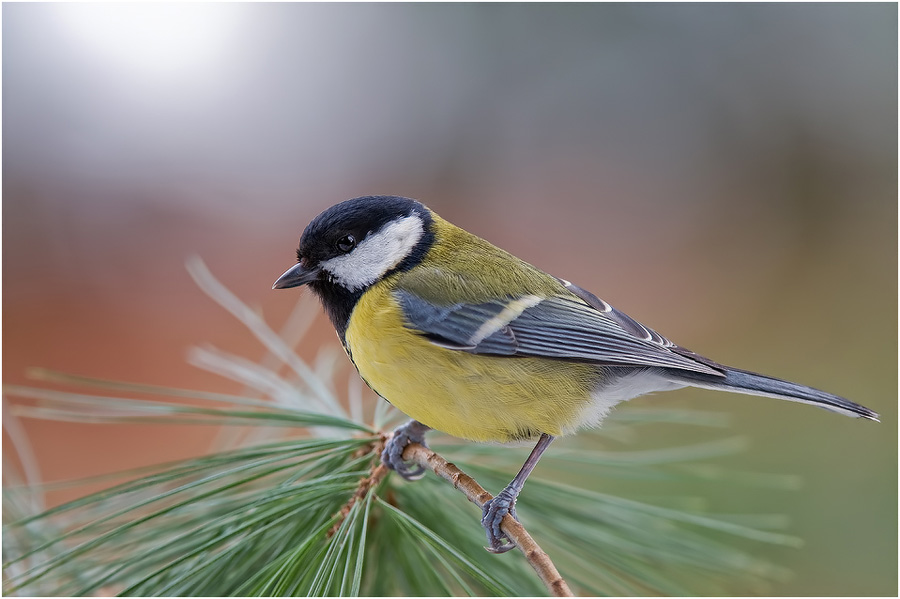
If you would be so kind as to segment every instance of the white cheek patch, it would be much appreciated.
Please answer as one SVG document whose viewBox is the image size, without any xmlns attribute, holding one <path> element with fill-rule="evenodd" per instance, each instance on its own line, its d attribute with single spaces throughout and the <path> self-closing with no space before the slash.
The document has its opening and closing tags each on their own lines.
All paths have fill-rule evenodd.
<svg viewBox="0 0 900 599">
<path fill-rule="evenodd" d="M 388 223 L 377 232 L 368 236 L 352 251 L 348 254 L 329 259 L 321 263 L 322 268 L 332 275 L 335 281 L 351 291 L 355 291 L 372 284 L 393 268 L 411 253 L 424 234 L 424 223 L 418 215 L 414 214 Z"/>
</svg>

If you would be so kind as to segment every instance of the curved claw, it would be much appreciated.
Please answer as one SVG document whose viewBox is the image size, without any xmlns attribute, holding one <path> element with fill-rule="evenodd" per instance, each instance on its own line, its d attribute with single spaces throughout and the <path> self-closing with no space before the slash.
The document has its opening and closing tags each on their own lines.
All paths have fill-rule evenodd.
<svg viewBox="0 0 900 599">
<path fill-rule="evenodd" d="M 503 518 L 508 514 L 512 515 L 514 519 L 518 520 L 515 509 L 516 497 L 505 488 L 495 497 L 484 504 L 483 509 L 483 516 L 481 522 L 486 532 L 489 545 L 486 549 L 490 552 L 495 554 L 504 553 L 512 549 L 516 546 L 500 528 Z"/>
<path fill-rule="evenodd" d="M 381 456 L 382 463 L 390 469 L 395 471 L 403 478 L 410 481 L 417 480 L 423 477 L 427 469 L 420 465 L 404 461 L 402 455 L 407 445 L 414 442 L 427 447 L 424 438 L 424 434 L 429 428 L 416 421 L 412 420 L 394 430 L 393 436 L 387 442 Z"/>
</svg>

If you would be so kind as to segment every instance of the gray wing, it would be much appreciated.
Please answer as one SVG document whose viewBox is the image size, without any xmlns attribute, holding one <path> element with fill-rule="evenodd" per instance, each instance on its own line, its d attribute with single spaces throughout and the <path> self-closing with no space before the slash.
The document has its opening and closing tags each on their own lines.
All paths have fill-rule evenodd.
<svg viewBox="0 0 900 599">
<path fill-rule="evenodd" d="M 724 377 L 719 365 L 681 348 L 590 294 L 568 282 L 561 281 L 577 298 L 526 296 L 477 304 L 461 303 L 448 306 L 438 306 L 408 291 L 398 290 L 395 295 L 404 313 L 407 326 L 440 346 L 469 353 L 502 356 L 525 356 L 572 360 L 607 365 L 674 368 Z"/>
</svg>

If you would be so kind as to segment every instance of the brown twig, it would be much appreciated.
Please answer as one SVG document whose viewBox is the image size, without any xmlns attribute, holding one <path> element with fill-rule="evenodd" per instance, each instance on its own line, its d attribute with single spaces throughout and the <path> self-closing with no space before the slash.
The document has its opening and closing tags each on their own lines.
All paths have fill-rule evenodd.
<svg viewBox="0 0 900 599">
<path fill-rule="evenodd" d="M 549 557 L 538 545 L 521 524 L 509 515 L 505 515 L 500 528 L 521 551 L 553 596 L 566 597 L 574 596 L 567 584 L 561 576 Z M 479 508 L 494 497 L 471 477 L 433 451 L 418 443 L 409 443 L 402 456 L 404 460 L 414 462 L 428 469 L 449 482 Z M 356 502 L 364 498 L 370 489 L 378 485 L 389 471 L 379 460 L 371 469 L 368 476 L 361 479 L 353 495 L 337 514 L 337 520 L 327 534 L 328 538 L 333 537 Z M 383 434 L 380 440 L 370 445 L 365 446 L 357 452 L 360 456 L 370 452 L 379 457 L 389 436 Z"/>
<path fill-rule="evenodd" d="M 573 593 L 552 562 L 548 555 L 543 551 L 520 523 L 507 514 L 502 521 L 501 530 L 506 533 L 511 541 L 522 551 L 526 558 L 553 596 L 573 597 Z M 414 462 L 432 471 L 449 482 L 479 508 L 494 497 L 471 477 L 433 451 L 418 443 L 410 443 L 403 452 L 403 459 Z"/>
<path fill-rule="evenodd" d="M 389 470 L 379 460 L 372 467 L 368 476 L 360 480 L 356 489 L 350 499 L 341 508 L 337 514 L 337 520 L 327 534 L 327 538 L 331 538 L 338 530 L 354 505 L 360 500 L 364 498 L 370 489 L 378 485 L 383 478 L 388 474 Z M 361 448 L 354 453 L 354 457 L 358 457 L 370 453 L 380 456 L 387 438 L 384 434 L 378 442 L 376 442 Z"/>
</svg>

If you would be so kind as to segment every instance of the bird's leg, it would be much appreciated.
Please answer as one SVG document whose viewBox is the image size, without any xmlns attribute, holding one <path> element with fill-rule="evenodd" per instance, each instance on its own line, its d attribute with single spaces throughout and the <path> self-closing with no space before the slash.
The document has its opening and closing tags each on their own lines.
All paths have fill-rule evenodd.
<svg viewBox="0 0 900 599">
<path fill-rule="evenodd" d="M 390 469 L 395 471 L 403 478 L 410 481 L 421 479 L 427 469 L 419 465 L 412 467 L 413 463 L 404 461 L 402 455 L 407 445 L 414 442 L 426 446 L 424 435 L 431 428 L 415 420 L 410 421 L 396 428 L 391 439 L 387 441 L 381 456 L 382 463 Z"/>
<path fill-rule="evenodd" d="M 537 464 L 542 454 L 554 439 L 554 437 L 544 432 L 517 475 L 498 495 L 484 504 L 483 509 L 482 525 L 485 529 L 489 544 L 488 551 L 495 553 L 503 553 L 515 547 L 514 543 L 501 531 L 500 525 L 507 512 L 517 520 L 515 505 L 517 497 L 524 485 L 525 481 Z"/>
</svg>

